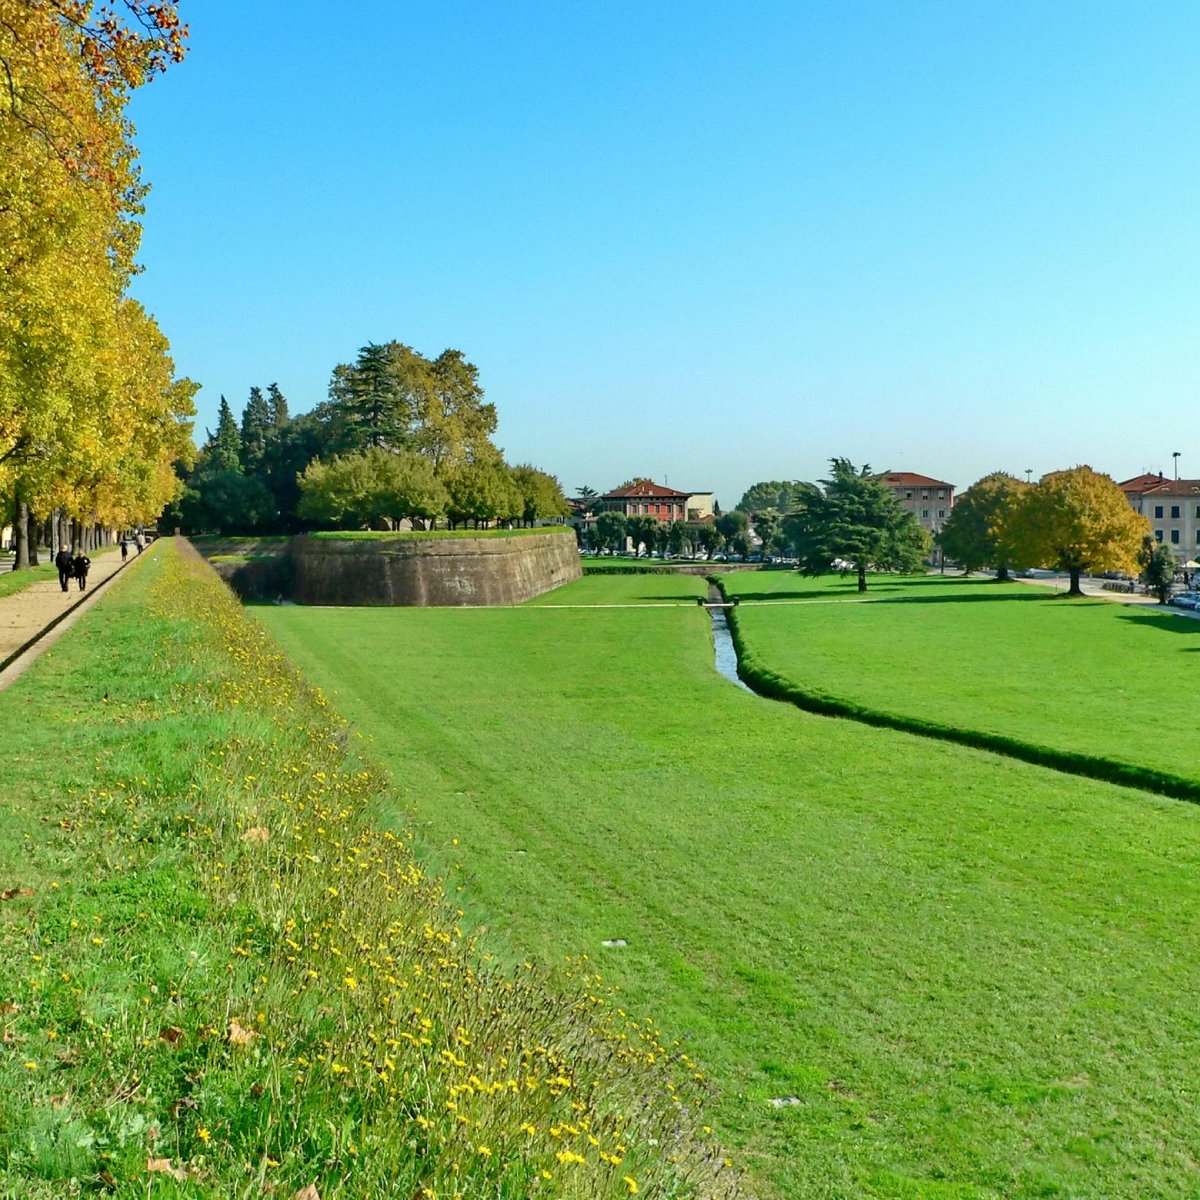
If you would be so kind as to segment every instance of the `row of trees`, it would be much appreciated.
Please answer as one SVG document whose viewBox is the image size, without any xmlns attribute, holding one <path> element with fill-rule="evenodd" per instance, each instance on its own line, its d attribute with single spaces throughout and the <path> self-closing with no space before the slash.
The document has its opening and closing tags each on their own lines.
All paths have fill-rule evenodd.
<svg viewBox="0 0 1200 1200">
<path fill-rule="evenodd" d="M 326 400 L 309 413 L 290 417 L 286 400 L 276 385 L 252 388 L 239 425 L 223 396 L 216 430 L 210 432 L 179 502 L 164 514 L 164 523 L 194 532 L 291 532 L 314 527 L 395 528 L 403 519 L 428 528 L 444 518 L 452 524 L 537 521 L 564 517 L 570 511 L 556 478 L 529 465 L 509 467 L 491 439 L 498 421 L 494 405 L 485 402 L 476 367 L 454 349 L 429 360 L 410 347 L 395 341 L 362 347 L 354 362 L 334 367 Z"/>
<path fill-rule="evenodd" d="M 968 571 L 992 567 L 1003 580 L 1013 568 L 1052 567 L 1070 574 L 1070 594 L 1081 594 L 1080 577 L 1084 572 L 1143 572 L 1164 598 L 1175 568 L 1170 548 L 1153 544 L 1147 521 L 1132 510 L 1125 497 L 1109 477 L 1083 466 L 1047 474 L 1036 485 L 998 471 L 978 481 L 959 497 L 938 539 L 944 554 Z M 816 484 L 775 480 L 754 485 L 743 497 L 738 508 L 751 513 L 764 546 L 788 549 L 798 557 L 802 571 L 812 574 L 848 567 L 857 572 L 860 590 L 866 590 L 868 569 L 915 570 L 931 550 L 930 538 L 894 495 L 866 466 L 856 470 L 847 459 L 833 459 L 831 477 Z"/>
<path fill-rule="evenodd" d="M 602 511 L 594 524 L 581 532 L 585 547 L 593 551 L 618 551 L 631 541 L 638 557 L 643 550 L 652 553 L 710 557 L 724 547 L 736 555 L 747 556 L 750 552 L 749 522 L 745 512 L 724 513 L 711 522 L 678 521 L 667 523 L 648 515 L 629 516 L 618 511 Z"/>
<path fill-rule="evenodd" d="M 153 519 L 179 487 L 172 463 L 190 458 L 193 384 L 175 378 L 167 342 L 151 316 L 125 293 L 135 265 L 144 195 L 126 104 L 132 91 L 183 55 L 186 34 L 170 1 L 128 0 L 97 10 L 71 0 L 30 0 L 4 4 L 0 33 L 4 86 L 0 91 L 0 270 L 5 279 L 0 314 L 0 523 L 13 522 L 20 568 L 36 560 L 34 523 L 57 513 L 60 537 L 69 518 L 77 545 L 85 528 L 99 524 L 121 527 Z"/>
<path fill-rule="evenodd" d="M 939 539 L 945 554 L 968 571 L 993 567 L 1000 579 L 1008 578 L 1010 569 L 1051 567 L 1070 573 L 1070 594 L 1081 594 L 1080 575 L 1090 572 L 1151 573 L 1164 600 L 1163 577 L 1168 591 L 1175 564 L 1171 548 L 1154 544 L 1147 519 L 1135 513 L 1111 478 L 1084 466 L 1047 474 L 1035 485 L 1001 472 L 992 473 L 972 485 L 957 500 Z"/>
</svg>

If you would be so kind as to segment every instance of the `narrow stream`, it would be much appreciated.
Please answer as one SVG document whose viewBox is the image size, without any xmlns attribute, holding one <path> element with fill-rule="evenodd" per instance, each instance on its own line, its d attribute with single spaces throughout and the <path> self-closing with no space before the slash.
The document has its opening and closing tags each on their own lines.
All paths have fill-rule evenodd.
<svg viewBox="0 0 1200 1200">
<path fill-rule="evenodd" d="M 739 687 L 747 691 L 752 691 L 737 675 L 737 654 L 729 628 L 725 610 L 719 609 L 711 609 L 713 639 L 715 650 L 715 665 L 718 672 Z"/>
<path fill-rule="evenodd" d="M 738 676 L 738 659 L 727 617 L 727 610 L 720 608 L 711 608 L 712 631 L 715 653 L 715 667 L 720 674 L 744 690 L 752 691 Z M 709 602 L 715 604 L 723 603 L 724 599 L 716 585 L 710 585 Z"/>
</svg>

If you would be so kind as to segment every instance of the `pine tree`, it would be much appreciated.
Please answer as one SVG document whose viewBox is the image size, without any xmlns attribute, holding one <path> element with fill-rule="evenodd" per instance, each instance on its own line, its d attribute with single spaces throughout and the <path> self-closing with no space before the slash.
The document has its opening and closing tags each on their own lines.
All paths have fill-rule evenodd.
<svg viewBox="0 0 1200 1200">
<path fill-rule="evenodd" d="M 209 431 L 209 437 L 204 449 L 205 469 L 215 471 L 233 471 L 241 474 L 241 457 L 242 439 L 235 419 L 226 398 L 222 394 L 220 402 L 218 425 L 215 434 Z"/>
<path fill-rule="evenodd" d="M 240 461 L 244 472 L 249 475 L 260 474 L 268 440 L 275 430 L 269 401 L 265 399 L 259 387 L 252 387 L 242 416 Z"/>
<path fill-rule="evenodd" d="M 929 539 L 910 512 L 904 509 L 891 491 L 873 476 L 868 466 L 856 469 L 846 458 L 832 459 L 832 478 L 822 481 L 823 488 L 804 500 L 799 511 L 785 518 L 784 528 L 796 547 L 803 574 L 816 575 L 832 571 L 834 559 L 850 562 L 857 574 L 859 592 L 867 591 L 867 570 L 916 570 L 929 548 Z"/>
<path fill-rule="evenodd" d="M 273 382 L 268 387 L 267 402 L 270 409 L 272 423 L 276 429 L 280 429 L 287 425 L 290 419 L 287 399 L 281 391 L 277 383 Z"/>
</svg>

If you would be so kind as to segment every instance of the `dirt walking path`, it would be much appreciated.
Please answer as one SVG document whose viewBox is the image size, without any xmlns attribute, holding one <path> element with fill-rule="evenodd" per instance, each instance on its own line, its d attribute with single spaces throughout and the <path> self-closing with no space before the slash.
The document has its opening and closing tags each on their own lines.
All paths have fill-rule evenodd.
<svg viewBox="0 0 1200 1200">
<path fill-rule="evenodd" d="M 138 559 L 134 550 L 126 564 L 117 550 L 93 556 L 85 591 L 79 591 L 77 581 L 69 580 L 69 590 L 64 593 L 57 578 L 35 582 L 15 594 L 0 598 L 0 690 L 8 685 L 73 622 L 90 603 L 101 587 L 125 566 L 130 566 Z"/>
</svg>

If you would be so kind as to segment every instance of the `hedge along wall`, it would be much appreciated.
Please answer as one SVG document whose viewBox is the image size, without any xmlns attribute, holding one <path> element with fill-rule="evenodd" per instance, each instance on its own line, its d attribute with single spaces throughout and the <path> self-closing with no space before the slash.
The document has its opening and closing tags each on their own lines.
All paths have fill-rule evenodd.
<svg viewBox="0 0 1200 1200">
<path fill-rule="evenodd" d="M 812 713 L 855 720 L 866 724 L 957 743 L 977 749 L 985 750 L 1064 772 L 1200 803 L 1200 783 L 1146 766 L 1102 757 L 1051 748 L 1004 735 L 947 725 L 904 714 L 883 712 L 815 689 L 803 687 L 760 660 L 747 645 L 736 608 L 727 609 L 727 618 L 738 661 L 738 676 L 755 692 L 767 698 L 785 701 Z M 724 592 L 718 578 L 716 584 Z"/>
<path fill-rule="evenodd" d="M 293 598 L 300 604 L 366 606 L 480 606 L 517 604 L 581 577 L 582 573 L 575 535 L 568 526 L 509 537 L 484 534 L 472 537 L 418 539 L 412 536 L 339 539 L 336 535 L 292 538 L 289 548 L 294 570 Z"/>
</svg>

